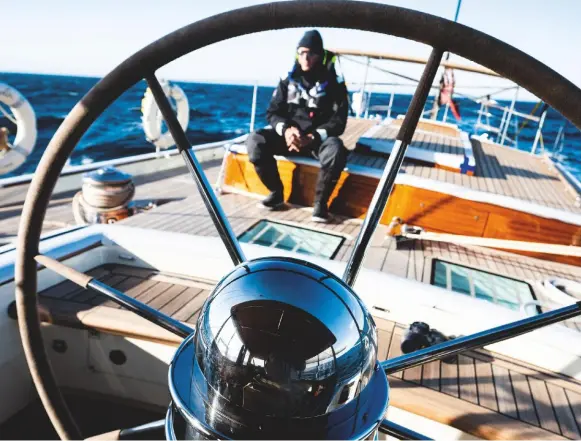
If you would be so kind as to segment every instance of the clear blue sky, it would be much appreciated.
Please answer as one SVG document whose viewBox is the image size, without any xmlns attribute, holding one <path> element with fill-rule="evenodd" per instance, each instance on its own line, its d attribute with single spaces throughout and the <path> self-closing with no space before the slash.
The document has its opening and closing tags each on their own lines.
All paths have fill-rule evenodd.
<svg viewBox="0 0 581 441">
<path fill-rule="evenodd" d="M 102 76 L 131 54 L 158 38 L 184 25 L 217 13 L 262 2 L 246 0 L 164 0 L 99 0 L 93 1 L 65 0 L 21 0 L 3 2 L 0 55 L 0 71 Z M 507 42 L 539 59 L 581 87 L 581 0 L 463 0 L 459 21 Z M 193 53 L 163 68 L 160 75 L 170 79 L 193 80 L 217 82 L 275 84 L 279 76 L 289 68 L 296 42 L 303 30 L 292 29 L 251 35 L 220 43 Z M 324 29 L 322 33 L 326 46 L 384 51 L 425 57 L 430 49 L 418 43 L 356 31 Z M 418 10 L 453 19 L 457 0 L 393 0 L 382 2 Z M 481 85 L 489 79 L 478 75 L 467 74 L 458 76 L 458 82 L 467 85 Z M 354 64 L 344 68 L 348 81 L 362 81 L 363 70 Z M 398 71 L 418 77 L 421 67 L 398 64 Z M 394 81 L 379 74 L 372 74 L 370 81 Z M 383 64 L 389 68 L 395 68 L 396 64 Z"/>
</svg>

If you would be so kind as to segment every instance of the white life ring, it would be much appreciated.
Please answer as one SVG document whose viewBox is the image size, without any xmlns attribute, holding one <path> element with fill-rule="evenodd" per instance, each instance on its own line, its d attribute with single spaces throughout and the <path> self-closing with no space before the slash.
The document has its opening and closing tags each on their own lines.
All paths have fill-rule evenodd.
<svg viewBox="0 0 581 441">
<path fill-rule="evenodd" d="M 37 137 L 37 129 L 35 112 L 30 104 L 22 94 L 12 87 L 4 83 L 0 83 L 0 103 L 9 107 L 11 112 L 15 119 L 17 128 L 16 136 L 9 151 L 5 153 L 0 152 L 0 175 L 8 173 L 14 170 L 24 163 L 27 157 L 31 152 L 35 145 Z"/>
<path fill-rule="evenodd" d="M 144 132 L 147 140 L 155 145 L 157 149 L 166 149 L 173 146 L 175 142 L 169 130 L 162 134 L 162 128 L 163 118 L 151 91 L 148 87 L 144 95 L 141 108 L 142 112 L 142 120 Z M 189 105 L 188 100 L 183 90 L 178 85 L 171 85 L 166 81 L 161 81 L 161 85 L 167 98 L 171 98 L 176 102 L 177 118 L 185 133 L 189 122 Z"/>
</svg>

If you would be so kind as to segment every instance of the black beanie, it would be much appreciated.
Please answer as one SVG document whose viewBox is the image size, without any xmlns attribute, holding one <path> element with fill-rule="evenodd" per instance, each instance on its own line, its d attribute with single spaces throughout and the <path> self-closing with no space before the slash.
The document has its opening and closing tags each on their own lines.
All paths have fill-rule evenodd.
<svg viewBox="0 0 581 441">
<path fill-rule="evenodd" d="M 317 30 L 311 30 L 306 32 L 298 43 L 297 48 L 304 47 L 310 49 L 313 53 L 322 54 L 324 51 L 322 38 L 320 34 Z"/>
</svg>

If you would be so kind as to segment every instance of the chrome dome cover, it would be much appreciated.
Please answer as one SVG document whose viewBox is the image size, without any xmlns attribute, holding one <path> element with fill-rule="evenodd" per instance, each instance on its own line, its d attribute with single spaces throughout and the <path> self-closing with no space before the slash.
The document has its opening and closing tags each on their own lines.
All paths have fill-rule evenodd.
<svg viewBox="0 0 581 441">
<path fill-rule="evenodd" d="M 192 430 L 202 437 L 237 438 L 364 438 L 374 431 L 383 418 L 387 404 L 387 380 L 377 361 L 377 331 L 372 318 L 360 300 L 347 285 L 330 272 L 310 263 L 291 258 L 269 257 L 255 260 L 238 266 L 218 284 L 204 304 L 197 322 L 195 335 L 182 345 L 173 361 L 169 379 L 172 398 L 179 412 L 190 423 L 188 437 L 193 436 Z"/>
</svg>

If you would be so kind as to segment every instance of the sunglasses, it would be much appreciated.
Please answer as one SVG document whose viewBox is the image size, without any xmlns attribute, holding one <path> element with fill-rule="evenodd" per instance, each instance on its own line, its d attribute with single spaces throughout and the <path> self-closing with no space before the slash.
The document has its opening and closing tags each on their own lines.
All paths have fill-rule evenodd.
<svg viewBox="0 0 581 441">
<path fill-rule="evenodd" d="M 319 54 L 311 52 L 312 51 L 307 50 L 297 51 L 298 56 L 301 57 L 305 56 L 308 58 L 313 58 L 319 55 Z"/>
</svg>

